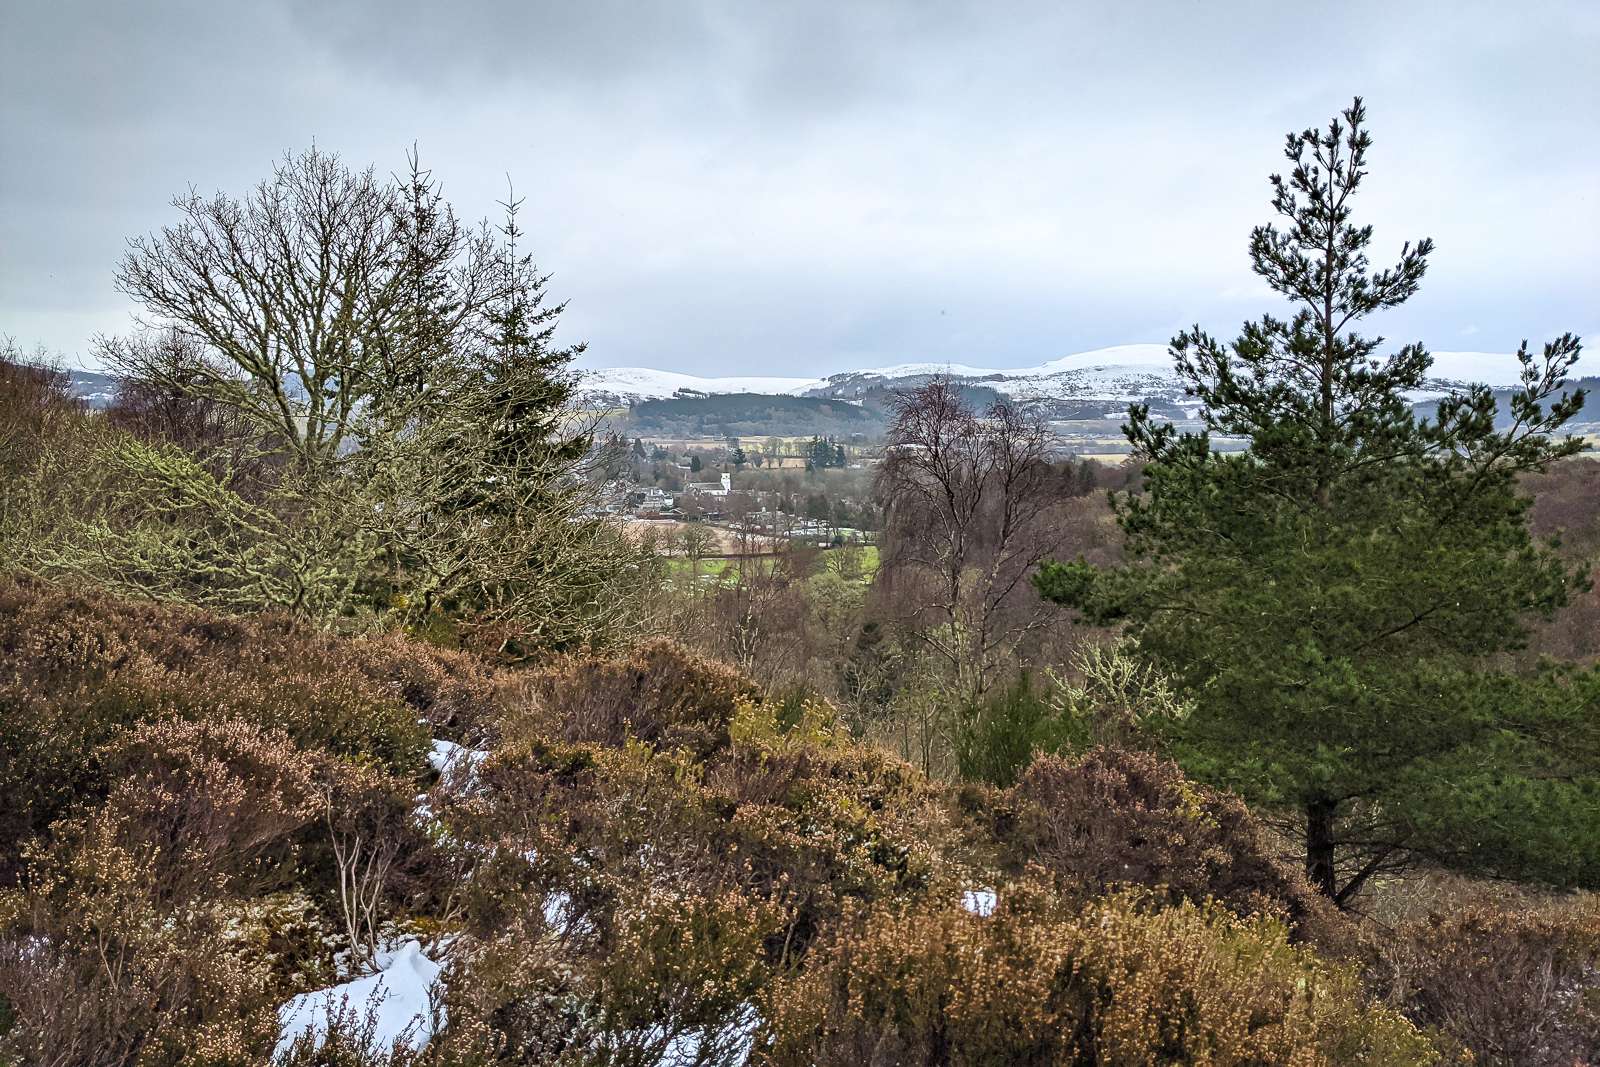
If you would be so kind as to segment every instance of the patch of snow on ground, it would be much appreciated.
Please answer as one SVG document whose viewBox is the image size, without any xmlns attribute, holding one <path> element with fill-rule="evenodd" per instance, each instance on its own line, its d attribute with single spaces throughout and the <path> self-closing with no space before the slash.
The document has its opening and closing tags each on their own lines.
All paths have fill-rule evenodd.
<svg viewBox="0 0 1600 1067">
<path fill-rule="evenodd" d="M 443 775 L 453 768 L 470 776 L 489 754 L 482 750 L 471 749 L 448 741 L 435 739 L 432 743 L 432 748 L 428 756 L 428 762 L 435 771 Z"/>
<path fill-rule="evenodd" d="M 554 930 L 564 932 L 572 918 L 575 910 L 570 895 L 564 892 L 558 891 L 548 895 L 543 905 L 543 916 L 548 927 Z"/>
<path fill-rule="evenodd" d="M 964 891 L 962 901 L 963 907 L 970 913 L 981 916 L 988 916 L 993 913 L 997 904 L 997 896 L 995 892 L 989 889 Z"/>
<path fill-rule="evenodd" d="M 378 955 L 380 971 L 325 989 L 296 996 L 279 1008 L 280 1038 L 275 1051 L 277 1058 L 287 1055 L 297 1039 L 309 1032 L 315 1049 L 326 1040 L 331 1021 L 336 1021 L 348 1030 L 364 1034 L 370 1016 L 372 1026 L 367 1038 L 372 1050 L 386 1054 L 402 1043 L 418 1051 L 426 1047 L 434 1034 L 434 1015 L 429 996 L 442 968 L 422 953 L 419 942 L 409 939 L 396 952 Z"/>
</svg>

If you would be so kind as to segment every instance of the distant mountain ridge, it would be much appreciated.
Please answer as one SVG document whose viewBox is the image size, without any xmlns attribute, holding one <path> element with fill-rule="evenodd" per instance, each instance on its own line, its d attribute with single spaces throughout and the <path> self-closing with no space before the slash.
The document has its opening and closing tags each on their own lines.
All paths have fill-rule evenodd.
<svg viewBox="0 0 1600 1067">
<path fill-rule="evenodd" d="M 749 376 L 709 377 L 638 367 L 581 370 L 580 403 L 587 408 L 627 409 L 648 401 L 746 394 L 834 399 L 880 408 L 884 394 L 897 389 L 913 388 L 941 375 L 971 389 L 1015 399 L 1058 419 L 1123 418 L 1129 402 L 1149 402 L 1158 416 L 1178 419 L 1196 410 L 1194 402 L 1184 394 L 1165 344 L 1122 345 L 1071 355 L 1035 367 L 1006 370 L 936 362 L 911 363 L 840 372 L 824 377 Z M 1517 385 L 1518 361 L 1509 353 L 1435 352 L 1432 376 L 1425 387 L 1410 394 L 1413 403 L 1423 404 L 1477 381 L 1502 389 Z M 105 407 L 114 395 L 115 379 L 102 373 L 73 369 L 73 390 L 95 407 Z"/>
<path fill-rule="evenodd" d="M 929 362 L 841 372 L 820 378 L 784 377 L 706 377 L 634 367 L 583 370 L 580 392 L 587 407 L 621 408 L 650 400 L 749 393 L 858 400 L 887 390 L 914 387 L 938 375 L 1049 409 L 1058 418 L 1083 418 L 1102 403 L 1115 406 L 1141 400 L 1179 410 L 1194 407 L 1175 371 L 1166 345 L 1141 344 L 1117 346 L 1068 356 L 1034 367 L 1008 370 Z M 1424 403 L 1476 382 L 1502 388 L 1517 385 L 1518 363 L 1511 353 L 1435 352 L 1433 372 L 1425 387 L 1411 394 L 1413 402 Z"/>
</svg>

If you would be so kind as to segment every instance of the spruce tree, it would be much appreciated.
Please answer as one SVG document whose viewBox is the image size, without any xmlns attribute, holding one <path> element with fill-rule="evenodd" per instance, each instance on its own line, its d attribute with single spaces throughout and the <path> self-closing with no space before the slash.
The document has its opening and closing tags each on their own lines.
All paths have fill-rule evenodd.
<svg viewBox="0 0 1600 1067">
<path fill-rule="evenodd" d="M 1281 814 L 1284 827 L 1302 836 L 1310 881 L 1344 907 L 1374 874 L 1420 860 L 1484 874 L 1566 885 L 1600 885 L 1600 815 L 1593 675 L 1515 676 L 1492 669 L 1497 654 L 1523 647 L 1531 620 L 1548 617 L 1588 581 L 1530 538 L 1517 477 L 1581 450 L 1581 441 L 1554 436 L 1583 405 L 1582 391 L 1558 392 L 1580 349 L 1571 334 L 1545 346 L 1542 360 L 1521 348 L 1522 381 L 1505 420 L 1487 386 L 1446 397 L 1431 420 L 1416 417 L 1406 394 L 1425 387 L 1432 359 L 1420 343 L 1381 356 L 1382 338 L 1364 338 L 1351 329 L 1360 318 L 1402 304 L 1418 290 L 1433 243 L 1407 244 L 1390 270 L 1369 269 L 1370 227 L 1351 222 L 1351 199 L 1362 183 L 1370 142 L 1359 97 L 1339 121 L 1288 137 L 1289 176 L 1272 175 L 1273 205 L 1286 224 L 1257 226 L 1249 242 L 1254 271 L 1296 307 L 1288 320 L 1263 315 L 1226 346 L 1195 327 L 1172 341 L 1178 373 L 1201 404 L 1206 432 L 1181 434 L 1136 405 L 1124 432 L 1145 462 L 1142 493 L 1113 498 L 1128 563 L 1104 570 L 1079 562 L 1046 564 L 1035 579 L 1040 593 L 1103 625 L 1121 624 L 1139 655 L 1168 672 L 1194 702 L 1193 713 L 1167 730 L 1166 742 L 1191 772 Z M 1213 452 L 1211 434 L 1248 438 L 1246 453 Z"/>
</svg>

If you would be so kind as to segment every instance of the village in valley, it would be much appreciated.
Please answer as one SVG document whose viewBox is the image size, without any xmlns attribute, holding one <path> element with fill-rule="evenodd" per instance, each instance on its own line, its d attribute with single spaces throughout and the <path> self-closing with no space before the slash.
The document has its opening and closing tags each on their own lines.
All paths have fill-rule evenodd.
<svg viewBox="0 0 1600 1067">
<path fill-rule="evenodd" d="M 881 445 L 860 435 L 844 442 L 831 438 L 694 438 L 654 441 L 613 435 L 603 444 L 599 469 L 607 478 L 596 487 L 595 509 L 621 526 L 630 541 L 649 544 L 668 557 L 692 561 L 769 556 L 790 545 L 821 549 L 874 546 L 881 523 L 881 506 L 872 500 L 872 481 L 881 457 Z M 720 568 L 713 565 L 705 577 L 713 580 Z"/>
</svg>

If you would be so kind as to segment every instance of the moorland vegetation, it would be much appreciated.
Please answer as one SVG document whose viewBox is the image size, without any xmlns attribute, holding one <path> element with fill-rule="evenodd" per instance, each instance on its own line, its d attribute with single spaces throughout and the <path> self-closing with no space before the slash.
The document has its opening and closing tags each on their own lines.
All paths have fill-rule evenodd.
<svg viewBox="0 0 1600 1067">
<path fill-rule="evenodd" d="M 591 506 L 608 452 L 571 413 L 573 346 L 557 347 L 544 276 L 519 249 L 514 198 L 499 228 L 461 226 L 421 167 L 388 182 L 317 152 L 289 159 L 246 199 L 179 197 L 177 225 L 133 244 L 117 278 L 146 311 L 140 333 L 99 342 L 120 386 L 104 413 L 83 410 L 60 372 L 9 347 L 0 369 L 0 1064 L 30 1065 L 439 1064 L 1409 1065 L 1470 1063 L 1557 1067 L 1600 1062 L 1600 673 L 1600 605 L 1585 568 L 1600 552 L 1600 471 L 1561 430 L 1584 400 L 1564 384 L 1579 348 L 1569 336 L 1526 358 L 1508 429 L 1487 389 L 1448 399 L 1425 421 L 1403 400 L 1428 368 L 1420 345 L 1386 356 L 1348 327 L 1416 292 L 1431 248 L 1425 240 L 1373 273 L 1349 209 L 1370 145 L 1360 101 L 1326 128 L 1291 136 L 1273 203 L 1288 224 L 1252 235 L 1255 269 L 1298 308 L 1223 345 L 1196 328 L 1173 342 L 1212 432 L 1253 442 L 1235 454 L 1131 412 L 1135 461 L 1119 469 L 1062 458 L 1029 413 L 936 380 L 885 401 L 889 442 L 877 470 L 764 471 L 787 494 L 871 496 L 877 544 L 773 544 L 718 566 L 626 539 Z M 397 1044 L 371 1001 L 314 999 L 400 962 L 424 971 L 423 1008 Z M 302 1004 L 324 1004 L 320 1028 L 283 1030 Z"/>
</svg>

